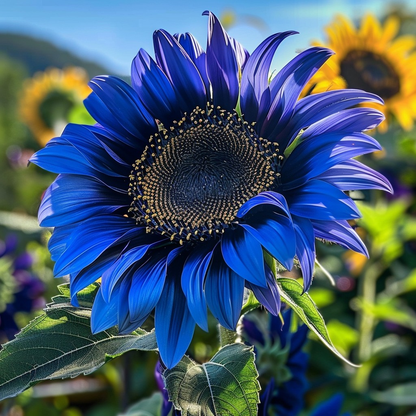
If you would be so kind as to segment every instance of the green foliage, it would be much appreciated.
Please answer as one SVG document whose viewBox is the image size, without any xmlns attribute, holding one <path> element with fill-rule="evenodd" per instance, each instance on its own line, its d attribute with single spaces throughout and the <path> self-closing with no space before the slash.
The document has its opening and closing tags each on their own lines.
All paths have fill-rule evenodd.
<svg viewBox="0 0 416 416">
<path fill-rule="evenodd" d="M 15 339 L 7 343 L 0 352 L 0 400 L 14 396 L 41 380 L 74 377 L 81 374 L 89 374 L 101 366 L 110 359 L 131 350 L 153 350 L 157 349 L 154 332 L 149 333 L 139 330 L 129 335 L 119 335 L 115 327 L 97 334 L 93 335 L 90 329 L 91 306 L 99 284 L 94 284 L 82 291 L 79 296 L 79 301 L 82 307 L 76 308 L 69 303 L 69 293 L 67 284 L 59 287 L 61 294 L 54 298 L 52 303 L 48 305 L 44 313 L 36 318 L 17 335 Z"/>
<path fill-rule="evenodd" d="M 250 321 L 251 321 L 262 335 L 264 340 L 264 344 L 261 342 L 255 342 L 254 345 L 256 348 L 256 365 L 260 374 L 260 382 L 264 382 L 264 386 L 273 377 L 277 385 L 280 385 L 289 380 L 292 376 L 291 372 L 287 365 L 290 348 L 290 338 L 286 340 L 286 344 L 284 348 L 282 347 L 279 336 L 274 338 L 273 342 L 270 336 L 270 324 L 269 319 L 265 319 L 265 314 L 258 311 L 254 311 L 245 318 Z M 297 329 L 296 323 L 292 322 L 291 329 Z"/>
<path fill-rule="evenodd" d="M 95 124 L 95 121 L 83 105 L 75 105 L 71 110 L 69 113 L 68 118 L 68 123 L 83 124 L 87 124 L 91 125 Z"/>
<path fill-rule="evenodd" d="M 376 303 L 371 303 L 363 299 L 356 299 L 354 304 L 357 308 L 362 310 L 367 314 L 381 321 L 389 321 L 416 331 L 416 314 L 413 309 L 409 308 L 405 303 L 398 298 L 397 298 L 386 301 L 380 301 Z"/>
<path fill-rule="evenodd" d="M 290 306 L 299 317 L 309 328 L 317 336 L 319 340 L 337 356 L 347 363 L 353 366 L 355 366 L 345 358 L 336 348 L 331 340 L 323 318 L 312 299 L 307 293 L 303 293 L 303 287 L 294 279 L 281 277 L 277 279 L 278 285 L 279 285 L 282 297 L 286 303 Z"/>
<path fill-rule="evenodd" d="M 258 374 L 255 366 L 253 348 L 237 343 L 223 347 L 209 362 L 199 365 L 186 356 L 181 361 L 177 366 L 170 370 L 166 370 L 164 374 L 166 387 L 170 398 L 176 408 L 181 410 L 183 416 L 253 416 L 257 415 L 257 405 L 259 401 L 259 394 L 260 386 L 257 380 Z"/>
<path fill-rule="evenodd" d="M 389 203 L 381 202 L 373 206 L 362 203 L 357 204 L 363 216 L 359 224 L 369 233 L 372 243 L 372 252 L 373 256 L 381 255 L 383 259 L 387 264 L 403 254 L 403 242 L 416 238 L 416 220 L 412 217 L 406 214 L 409 203 L 405 200 L 400 199 Z"/>
<path fill-rule="evenodd" d="M 333 319 L 328 322 L 327 327 L 328 332 L 333 343 L 336 349 L 340 351 L 344 356 L 348 356 L 353 348 L 356 346 L 359 339 L 359 334 L 357 330 L 343 323 L 336 319 Z"/>
<path fill-rule="evenodd" d="M 5 258 L 0 258 L 0 313 L 5 310 L 7 304 L 13 300 L 13 294 L 16 288 L 16 283 L 11 270 L 12 263 L 9 259 Z"/>
<path fill-rule="evenodd" d="M 404 406 L 402 405 L 415 406 L 416 404 L 416 394 L 415 396 L 416 388 L 416 382 L 407 383 L 396 385 L 391 388 L 381 392 L 375 392 L 372 394 L 372 398 L 377 401 L 383 403 L 388 403 L 397 406 Z"/>
<path fill-rule="evenodd" d="M 160 416 L 163 401 L 163 397 L 160 392 L 156 392 L 150 397 L 143 399 L 129 408 L 126 413 L 119 416 Z"/>
<path fill-rule="evenodd" d="M 312 287 L 308 292 L 311 297 L 319 309 L 332 304 L 333 303 L 334 303 L 336 296 L 333 290 L 331 290 L 319 287 Z"/>
</svg>

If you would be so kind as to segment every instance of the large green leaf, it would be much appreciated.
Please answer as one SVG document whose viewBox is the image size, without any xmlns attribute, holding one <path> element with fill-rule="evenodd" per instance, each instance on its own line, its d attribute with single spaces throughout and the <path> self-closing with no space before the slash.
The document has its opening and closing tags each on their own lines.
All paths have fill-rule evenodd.
<svg viewBox="0 0 416 416">
<path fill-rule="evenodd" d="M 59 288 L 61 295 L 54 298 L 52 303 L 47 306 L 43 314 L 37 317 L 18 334 L 15 339 L 7 343 L 0 352 L 0 400 L 14 396 L 41 380 L 66 378 L 93 372 L 111 358 L 131 350 L 153 350 L 157 348 L 154 332 L 139 330 L 129 335 L 119 335 L 116 326 L 93 336 L 90 329 L 91 309 L 86 307 L 75 308 L 69 303 L 67 286 L 62 284 Z M 82 305 L 90 305 L 98 287 L 95 283 L 80 293 L 79 300 Z"/>
<path fill-rule="evenodd" d="M 276 280 L 280 289 L 281 295 L 284 300 L 294 311 L 300 318 L 332 352 L 344 361 L 353 366 L 357 366 L 350 362 L 336 349 L 331 340 L 323 318 L 312 299 L 307 293 L 303 293 L 303 287 L 294 279 L 281 277 Z"/>
<path fill-rule="evenodd" d="M 199 365 L 185 356 L 177 366 L 170 370 L 166 370 L 164 374 L 166 386 L 170 399 L 176 408 L 182 410 L 182 416 L 257 416 L 258 393 L 260 389 L 257 379 L 258 375 L 254 362 L 253 348 L 239 343 L 224 346 L 209 362 Z"/>
</svg>

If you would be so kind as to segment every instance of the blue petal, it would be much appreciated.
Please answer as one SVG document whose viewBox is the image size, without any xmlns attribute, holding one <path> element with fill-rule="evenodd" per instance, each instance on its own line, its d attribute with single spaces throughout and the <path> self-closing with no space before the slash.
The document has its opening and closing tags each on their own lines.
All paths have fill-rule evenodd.
<svg viewBox="0 0 416 416">
<path fill-rule="evenodd" d="M 93 168 L 87 162 L 77 150 L 60 138 L 54 138 L 42 149 L 41 149 L 32 156 L 29 161 L 44 169 L 54 173 L 79 173 L 93 176 L 97 175 Z"/>
<path fill-rule="evenodd" d="M 342 132 L 346 133 L 359 132 L 376 128 L 385 118 L 382 112 L 371 108 L 355 108 L 343 110 L 324 118 L 309 126 L 302 135 L 302 141 L 312 136 L 317 136 L 325 133 L 332 132 L 338 133 Z"/>
<path fill-rule="evenodd" d="M 72 233 L 79 224 L 70 224 L 70 225 L 59 227 L 55 227 L 52 235 L 48 242 L 48 248 L 51 254 L 51 259 L 55 262 L 61 255 L 66 249 L 69 240 Z"/>
<path fill-rule="evenodd" d="M 91 330 L 93 334 L 96 334 L 117 325 L 117 311 L 119 299 L 119 293 L 118 288 L 114 294 L 112 301 L 108 303 L 104 301 L 101 292 L 101 287 L 98 291 L 93 304 L 91 315 Z"/>
<path fill-rule="evenodd" d="M 109 302 L 113 290 L 119 280 L 122 279 L 125 272 L 144 257 L 151 245 L 141 245 L 129 249 L 121 255 L 117 261 L 113 266 L 109 268 L 103 273 L 102 278 L 102 295 L 105 301 Z"/>
<path fill-rule="evenodd" d="M 345 194 L 337 188 L 325 182 L 317 180 L 311 180 L 302 187 L 286 193 L 285 194 L 287 200 L 292 214 L 311 219 L 322 220 L 340 220 L 360 218 L 361 215 L 354 202 Z"/>
<path fill-rule="evenodd" d="M 253 208 L 258 207 L 262 205 L 269 205 L 273 206 L 273 209 L 278 210 L 282 212 L 290 218 L 290 212 L 287 204 L 285 199 L 282 195 L 272 191 L 267 191 L 263 192 L 252 198 L 242 205 L 237 213 L 237 218 L 242 218 L 246 216 Z"/>
<path fill-rule="evenodd" d="M 76 273 L 94 261 L 106 250 L 114 244 L 129 240 L 134 236 L 144 232 L 143 228 L 137 227 L 134 219 L 123 217 L 102 215 L 94 217 L 81 223 L 71 234 L 71 238 L 64 253 L 60 256 L 55 265 L 54 272 L 56 276 L 63 276 L 66 274 Z"/>
<path fill-rule="evenodd" d="M 64 138 L 83 153 L 84 157 L 94 166 L 108 175 L 124 176 L 131 168 L 130 158 L 127 163 L 124 158 L 130 150 L 122 141 L 120 137 L 113 135 L 97 124 L 93 126 L 89 125 L 69 124 L 66 127 L 61 135 Z M 104 161 L 109 156 L 110 163 L 104 166 L 96 167 L 95 165 Z M 99 154 L 97 155 L 96 145 L 99 149 Z M 115 172 L 111 171 L 118 170 Z"/>
<path fill-rule="evenodd" d="M 276 75 L 271 81 L 270 86 L 272 96 L 276 96 L 281 89 L 289 87 L 288 82 L 293 76 L 293 74 L 297 74 L 295 78 L 298 80 L 306 75 L 310 78 L 310 74 L 315 72 L 334 52 L 326 48 L 318 47 L 312 47 L 303 51 L 285 65 Z M 300 86 L 299 82 L 297 86 Z"/>
<path fill-rule="evenodd" d="M 221 242 L 221 249 L 223 258 L 229 267 L 236 273 L 243 278 L 256 285 L 263 287 L 267 287 L 263 258 L 263 253 L 261 244 L 249 233 L 241 227 L 237 227 L 236 229 L 230 230 L 223 235 Z"/>
<path fill-rule="evenodd" d="M 166 126 L 170 126 L 173 120 L 178 120 L 182 117 L 178 105 L 176 95 L 171 83 L 163 72 L 145 50 L 141 49 L 132 62 L 131 74 L 133 87 L 144 104 L 151 114 L 162 122 Z"/>
<path fill-rule="evenodd" d="M 109 76 L 97 76 L 90 81 L 89 85 L 98 97 L 114 116 L 117 121 L 123 128 L 127 132 L 138 141 L 142 140 L 146 141 L 151 134 L 158 131 L 154 118 L 146 109 L 134 90 L 125 82 L 115 77 Z M 108 125 L 111 128 L 116 127 L 109 124 L 107 119 L 98 113 L 92 114 L 97 121 L 104 126 Z"/>
<path fill-rule="evenodd" d="M 127 299 L 130 291 L 131 283 L 131 277 L 128 273 L 122 281 L 117 285 L 118 293 L 117 316 L 117 322 L 119 334 L 128 334 L 137 329 L 138 325 L 132 324 L 130 317 Z M 117 297 L 117 290 L 115 294 Z"/>
<path fill-rule="evenodd" d="M 392 193 L 394 192 L 390 182 L 383 175 L 368 167 L 356 160 L 348 160 L 331 168 L 317 177 L 316 178 L 330 183 L 343 191 L 370 189 L 380 189 Z"/>
<path fill-rule="evenodd" d="M 131 318 L 136 321 L 140 321 L 140 325 L 142 324 L 150 312 L 151 312 L 158 302 L 162 292 L 165 281 L 167 270 L 167 253 L 157 251 L 142 265 L 133 273 L 131 289 L 128 298 L 128 302 Z"/>
<path fill-rule="evenodd" d="M 241 80 L 240 101 L 241 108 L 246 120 L 250 122 L 258 122 L 258 114 L 260 103 L 263 99 L 266 103 L 262 106 L 268 106 L 270 103 L 269 78 L 269 71 L 272 59 L 277 48 L 284 39 L 289 36 L 298 33 L 293 31 L 286 31 L 288 32 L 279 33 L 272 35 L 262 42 L 248 59 L 243 72 Z M 264 93 L 268 96 L 263 98 Z"/>
<path fill-rule="evenodd" d="M 127 300 L 131 291 L 132 282 L 132 278 L 131 273 L 127 273 L 125 277 L 121 282 L 120 287 L 120 291 L 118 307 L 117 316 L 118 314 L 118 326 L 120 334 L 128 334 L 132 332 L 138 328 L 145 320 L 147 316 L 140 320 L 136 320 L 132 318 Z"/>
<path fill-rule="evenodd" d="M 361 239 L 348 223 L 347 221 L 324 221 L 312 220 L 313 225 L 316 238 L 319 238 L 336 243 L 346 248 L 363 254 L 368 257 L 369 255 L 365 246 Z"/>
<path fill-rule="evenodd" d="M 208 77 L 212 87 L 213 100 L 214 106 L 219 106 L 226 110 L 231 111 L 236 107 L 239 91 L 238 67 L 234 49 L 229 37 L 219 21 L 213 13 L 206 11 L 202 14 L 209 16 L 208 25 L 208 39 L 206 53 Z"/>
<path fill-rule="evenodd" d="M 163 30 L 155 31 L 153 38 L 156 60 L 159 66 L 164 72 L 174 87 L 177 97 L 180 98 L 179 104 L 182 111 L 192 111 L 195 107 L 200 106 L 201 108 L 205 107 L 207 100 L 205 88 L 202 78 L 194 63 L 179 43 L 170 34 Z"/>
<path fill-rule="evenodd" d="M 205 288 L 207 303 L 212 313 L 222 326 L 231 330 L 235 330 L 240 314 L 243 301 L 244 289 L 244 279 L 239 276 L 230 268 L 226 264 L 223 259 L 218 246 L 217 245 L 214 256 L 207 273 Z"/>
<path fill-rule="evenodd" d="M 300 142 L 295 148 L 285 161 L 281 169 L 282 181 L 281 190 L 287 190 L 292 189 L 302 185 L 308 180 L 319 175 L 335 165 L 356 156 L 372 152 L 382 148 L 375 139 L 363 133 L 353 133 L 346 135 L 343 133 L 327 133 L 317 137 L 310 137 Z"/>
<path fill-rule="evenodd" d="M 246 281 L 246 285 L 248 289 L 252 290 L 255 296 L 260 303 L 273 315 L 278 316 L 280 311 L 281 305 L 281 300 L 278 287 L 275 276 L 269 267 L 265 264 L 267 285 L 265 288 L 251 283 Z"/>
<path fill-rule="evenodd" d="M 83 152 L 78 149 L 65 137 L 53 138 L 43 149 L 37 152 L 30 158 L 30 162 L 35 164 L 40 167 L 51 172 L 61 174 L 77 174 L 95 177 L 100 176 L 104 173 L 106 175 L 124 177 L 130 173 L 126 171 L 124 175 L 117 173 L 117 171 L 120 166 L 118 163 L 112 163 L 109 157 L 97 146 L 93 144 L 89 147 L 96 157 L 94 161 L 90 161 Z M 106 166 L 111 165 L 115 165 L 112 169 Z M 88 139 L 84 138 L 87 145 L 88 145 Z"/>
<path fill-rule="evenodd" d="M 186 260 L 183 269 L 181 278 L 182 288 L 187 300 L 189 311 L 196 322 L 200 327 L 208 332 L 207 311 L 204 289 L 204 284 L 205 278 L 209 264 L 210 264 L 213 252 L 213 244 L 205 243 L 194 248 Z"/>
<path fill-rule="evenodd" d="M 129 135 L 118 134 L 114 131 L 100 125 L 97 123 L 93 126 L 83 126 L 96 136 L 106 149 L 109 154 L 111 154 L 112 158 L 121 163 L 123 162 L 130 167 L 137 158 L 137 151 L 144 148 L 146 141 L 144 142 L 137 138 L 133 138 L 131 141 L 126 139 L 126 135 L 130 137 Z M 68 128 L 73 125 L 70 124 L 66 127 Z"/>
<path fill-rule="evenodd" d="M 287 146 L 284 140 L 277 140 L 276 137 L 279 133 L 289 121 L 293 114 L 299 96 L 308 81 L 319 68 L 333 53 L 330 49 L 317 48 L 311 48 L 301 53 L 284 67 L 276 76 L 272 81 L 270 85 L 271 103 L 268 113 L 261 130 L 261 135 L 279 143 L 282 150 Z"/>
<path fill-rule="evenodd" d="M 293 215 L 292 217 L 296 238 L 296 254 L 298 258 L 302 272 L 304 291 L 308 291 L 312 282 L 315 260 L 315 236 L 312 224 L 310 220 Z"/>
<path fill-rule="evenodd" d="M 98 95 L 93 92 L 84 100 L 84 105 L 93 118 L 98 121 L 106 131 L 120 138 L 125 145 L 133 148 L 144 149 L 145 143 L 145 138 L 143 137 L 136 138 L 129 133 L 120 123 L 104 102 L 100 99 Z"/>
<path fill-rule="evenodd" d="M 286 269 L 290 270 L 293 266 L 293 258 L 295 254 L 296 242 L 295 235 L 291 219 L 286 216 L 270 210 L 266 210 L 260 215 L 254 216 L 246 220 L 248 224 L 239 224 L 245 229 L 253 235 L 269 253 L 281 263 Z"/>
<path fill-rule="evenodd" d="M 248 51 L 234 38 L 229 36 L 229 39 L 234 51 L 236 57 L 236 61 L 241 73 L 244 70 L 245 66 L 250 55 Z"/>
<path fill-rule="evenodd" d="M 283 151 L 297 136 L 301 130 L 309 126 L 326 117 L 348 108 L 364 102 L 374 102 L 383 104 L 383 101 L 376 95 L 359 90 L 347 89 L 348 90 L 331 91 L 318 94 L 314 94 L 301 99 L 296 104 L 294 114 L 289 124 L 279 133 L 274 138 L 280 145 L 280 150 Z"/>
<path fill-rule="evenodd" d="M 161 359 L 167 368 L 172 368 L 179 362 L 185 353 L 192 339 L 195 326 L 195 322 L 190 314 L 185 297 L 181 288 L 180 281 L 182 269 L 181 259 L 172 262 L 172 267 L 168 267 L 168 273 L 161 296 L 155 310 L 155 319 L 156 337 Z"/>
<path fill-rule="evenodd" d="M 100 183 L 86 176 L 68 175 L 59 175 L 55 181 L 51 184 L 44 194 L 38 214 L 40 225 L 45 227 L 62 226 L 85 220 L 95 215 L 109 214 L 120 208 L 130 206 L 129 202 L 125 195 L 113 191 L 104 186 Z"/>
<path fill-rule="evenodd" d="M 131 170 L 131 163 L 126 163 L 117 153 L 126 147 L 121 144 L 116 145 L 118 139 L 107 134 L 98 136 L 94 133 L 92 126 L 88 126 L 73 124 L 68 124 L 62 134 L 61 141 L 65 140 L 78 150 L 89 164 L 92 167 L 99 172 L 109 176 L 125 177 Z M 48 144 L 53 142 L 54 139 L 48 143 Z"/>
<path fill-rule="evenodd" d="M 206 61 L 206 54 L 198 42 L 193 35 L 189 33 L 183 34 L 175 34 L 174 36 L 189 56 L 197 68 L 204 82 L 205 87 L 207 91 L 211 90 L 207 74 Z"/>
<path fill-rule="evenodd" d="M 78 306 L 77 293 L 96 281 L 101 277 L 106 270 L 112 266 L 119 256 L 119 253 L 124 247 L 116 246 L 107 251 L 99 258 L 83 269 L 78 273 L 70 275 L 70 286 L 71 302 L 74 306 Z M 101 288 L 101 294 L 102 292 L 102 286 Z M 105 299 L 106 303 L 107 299 Z"/>
</svg>

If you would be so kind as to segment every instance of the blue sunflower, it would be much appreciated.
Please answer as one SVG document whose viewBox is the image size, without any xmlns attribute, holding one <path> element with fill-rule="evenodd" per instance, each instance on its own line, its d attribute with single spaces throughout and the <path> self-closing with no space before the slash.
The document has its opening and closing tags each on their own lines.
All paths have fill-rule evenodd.
<svg viewBox="0 0 416 416">
<path fill-rule="evenodd" d="M 154 33 L 154 59 L 144 50 L 139 51 L 132 64 L 132 86 L 113 76 L 97 76 L 90 81 L 92 93 L 85 101 L 86 108 L 98 123 L 94 126 L 68 125 L 61 136 L 52 140 L 30 159 L 34 164 L 59 175 L 45 193 L 39 212 L 40 225 L 55 228 L 49 244 L 57 276 L 69 275 L 73 304 L 77 292 L 101 277 L 102 283 L 92 310 L 92 331 L 99 332 L 117 324 L 121 333 L 128 333 L 141 325 L 153 311 L 158 345 L 163 362 L 169 368 L 177 364 L 190 344 L 196 324 L 207 331 L 207 307 L 223 327 L 234 329 L 238 321 L 245 288 L 250 289 L 271 313 L 278 314 L 280 306 L 279 291 L 273 274 L 264 262 L 265 250 L 290 271 L 296 256 L 302 271 L 306 291 L 311 283 L 315 257 L 315 238 L 327 240 L 366 254 L 365 246 L 346 221 L 361 216 L 355 204 L 343 191 L 357 189 L 391 189 L 384 177 L 351 158 L 380 149 L 379 143 L 362 132 L 377 126 L 384 116 L 374 109 L 355 107 L 361 102 L 381 102 L 375 95 L 357 90 L 330 91 L 297 100 L 305 84 L 333 52 L 323 48 L 311 48 L 294 57 L 269 83 L 269 68 L 276 49 L 283 40 L 296 32 L 276 33 L 260 44 L 251 55 L 235 40 L 228 35 L 213 13 L 205 12 L 209 19 L 207 48 L 205 52 L 191 34 L 172 35 L 161 29 Z"/>
</svg>

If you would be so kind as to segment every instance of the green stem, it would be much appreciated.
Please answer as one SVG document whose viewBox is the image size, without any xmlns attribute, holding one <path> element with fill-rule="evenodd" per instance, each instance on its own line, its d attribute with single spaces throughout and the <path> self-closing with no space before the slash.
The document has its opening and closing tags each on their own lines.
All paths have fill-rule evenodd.
<svg viewBox="0 0 416 416">
<path fill-rule="evenodd" d="M 219 339 L 220 343 L 220 348 L 224 347 L 224 346 L 238 342 L 239 342 L 240 336 L 239 338 L 239 333 L 236 331 L 232 331 L 218 324 Z"/>
<path fill-rule="evenodd" d="M 386 266 L 379 257 L 375 262 L 369 263 L 361 279 L 359 279 L 358 294 L 358 298 L 362 301 L 362 305 L 357 313 L 357 326 L 360 336 L 357 351 L 356 361 L 364 365 L 357 370 L 352 381 L 353 386 L 356 391 L 363 391 L 367 388 L 369 373 L 368 362 L 371 357 L 371 353 L 374 331 L 377 321 L 373 314 L 369 313 L 363 305 L 374 305 L 376 300 L 376 284 L 379 277 L 385 269 Z"/>
<path fill-rule="evenodd" d="M 373 333 L 375 324 L 375 319 L 373 315 L 366 312 L 364 308 L 361 308 L 357 315 L 358 324 L 358 328 L 360 336 L 358 348 L 357 357 L 359 362 L 365 362 L 370 358 L 371 352 L 371 345 L 373 337 Z M 379 277 L 377 264 L 372 264 L 367 269 L 363 276 L 359 281 L 358 293 L 358 297 L 363 300 L 365 304 L 372 305 L 375 303 L 376 295 L 376 284 L 378 276 Z"/>
</svg>

